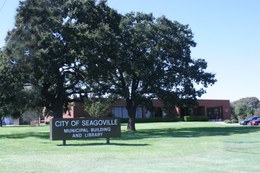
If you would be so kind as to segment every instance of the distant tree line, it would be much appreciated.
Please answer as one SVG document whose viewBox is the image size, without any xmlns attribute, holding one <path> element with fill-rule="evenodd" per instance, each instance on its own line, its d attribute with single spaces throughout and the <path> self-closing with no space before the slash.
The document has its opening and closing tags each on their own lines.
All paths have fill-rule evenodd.
<svg viewBox="0 0 260 173">
<path fill-rule="evenodd" d="M 238 116 L 243 119 L 243 118 L 251 116 L 260 116 L 260 102 L 258 98 L 256 97 L 245 97 L 247 98 L 242 98 L 238 100 L 231 103 L 232 111 L 233 115 Z"/>
</svg>

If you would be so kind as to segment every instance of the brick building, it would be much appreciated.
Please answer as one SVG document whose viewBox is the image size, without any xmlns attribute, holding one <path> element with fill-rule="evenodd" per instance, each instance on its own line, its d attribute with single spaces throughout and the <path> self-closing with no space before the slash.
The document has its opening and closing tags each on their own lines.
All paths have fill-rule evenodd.
<svg viewBox="0 0 260 173">
<path fill-rule="evenodd" d="M 197 105 L 192 107 L 186 107 L 180 108 L 178 107 L 174 107 L 172 111 L 175 116 L 179 116 L 181 117 L 190 115 L 191 116 L 208 116 L 210 120 L 211 119 L 230 119 L 231 112 L 230 105 L 230 101 L 228 100 L 205 100 L 199 99 Z M 162 117 L 166 116 L 166 113 L 162 110 L 164 110 L 164 103 L 159 100 L 154 100 L 152 101 L 154 109 L 152 112 L 144 107 L 137 107 L 136 112 L 136 118 Z M 128 113 L 126 107 L 126 101 L 122 99 L 119 99 L 109 111 L 111 111 L 114 117 L 121 118 L 128 118 Z M 71 110 L 65 114 L 64 114 L 63 118 L 72 118 L 85 117 L 89 117 L 89 114 L 85 111 L 81 105 L 77 103 L 73 106 L 71 106 Z"/>
<path fill-rule="evenodd" d="M 210 120 L 211 119 L 230 119 L 231 114 L 230 101 L 228 100 L 205 100 L 199 99 L 198 101 L 198 105 L 193 107 L 188 107 L 181 109 L 181 111 L 180 115 L 183 116 L 187 115 L 202 116 L 208 116 Z"/>
</svg>

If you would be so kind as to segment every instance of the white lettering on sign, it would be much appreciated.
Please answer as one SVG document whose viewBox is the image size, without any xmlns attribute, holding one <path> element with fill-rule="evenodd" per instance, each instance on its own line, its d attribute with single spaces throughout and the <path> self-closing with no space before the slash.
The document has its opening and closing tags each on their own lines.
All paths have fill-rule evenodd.
<svg viewBox="0 0 260 173">
<path fill-rule="evenodd" d="M 102 137 L 103 133 L 85 133 L 85 137 Z"/>
<path fill-rule="evenodd" d="M 61 120 L 63 121 L 57 121 L 55 122 L 55 126 L 58 127 L 68 126 L 69 122 L 70 121 Z"/>
<path fill-rule="evenodd" d="M 114 120 L 82 120 L 82 126 L 99 126 L 103 125 L 104 127 L 104 125 L 113 126 L 117 126 L 118 124 L 118 123 L 117 119 L 112 119 Z"/>
<path fill-rule="evenodd" d="M 111 131 L 111 127 L 106 127 L 102 128 L 91 128 L 91 132 L 110 132 Z"/>
<path fill-rule="evenodd" d="M 81 138 L 82 136 L 82 134 L 80 133 L 76 134 L 74 134 L 73 133 L 72 138 Z"/>
<path fill-rule="evenodd" d="M 74 127 L 79 125 L 79 120 L 72 120 L 71 122 L 71 126 L 75 126 Z"/>
<path fill-rule="evenodd" d="M 74 129 L 64 129 L 64 133 L 79 133 L 84 132 L 88 132 L 90 131 L 86 128 L 78 128 Z"/>
</svg>

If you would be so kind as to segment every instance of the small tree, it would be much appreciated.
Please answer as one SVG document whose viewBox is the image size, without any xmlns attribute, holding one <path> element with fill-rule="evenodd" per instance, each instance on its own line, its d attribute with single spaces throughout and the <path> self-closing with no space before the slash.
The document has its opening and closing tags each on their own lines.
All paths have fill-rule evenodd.
<svg viewBox="0 0 260 173">
<path fill-rule="evenodd" d="M 20 68 L 15 62 L 10 60 L 6 55 L 5 52 L 1 52 L 0 55 L 0 119 L 1 119 L 8 115 L 8 116 L 12 116 L 13 118 L 17 118 L 21 116 L 21 115 L 24 110 L 26 103 L 27 105 L 26 99 L 26 95 L 23 89 L 24 88 L 24 84 L 22 81 L 24 80 L 24 76 L 20 75 Z"/>
<path fill-rule="evenodd" d="M 36 109 L 30 109 L 26 110 L 25 112 L 23 112 L 22 116 L 23 120 L 29 123 L 34 123 L 34 121 L 37 121 L 38 125 L 40 125 L 40 111 Z"/>
<path fill-rule="evenodd" d="M 91 115 L 89 116 L 96 117 L 106 117 L 110 116 L 111 112 L 111 110 L 110 110 L 115 102 L 115 99 L 105 98 L 102 99 L 98 98 L 93 98 L 88 100 L 84 103 L 84 107 L 86 111 Z"/>
</svg>

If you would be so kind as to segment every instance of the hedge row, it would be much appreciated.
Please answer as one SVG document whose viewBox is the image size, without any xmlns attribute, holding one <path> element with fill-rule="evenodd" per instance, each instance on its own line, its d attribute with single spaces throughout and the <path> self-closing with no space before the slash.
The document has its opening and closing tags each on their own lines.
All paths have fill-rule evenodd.
<svg viewBox="0 0 260 173">
<path fill-rule="evenodd" d="M 207 121 L 210 119 L 206 116 L 184 116 L 184 120 L 185 122 L 190 121 Z"/>
<path fill-rule="evenodd" d="M 234 119 L 228 119 L 224 121 L 226 124 L 237 123 L 238 123 L 238 120 Z"/>
<path fill-rule="evenodd" d="M 136 119 L 136 123 L 144 123 L 159 122 L 176 122 L 180 121 L 180 118 L 179 117 L 169 118 L 163 117 L 165 118 L 157 117 L 154 117 L 150 118 L 140 118 Z M 126 119 L 122 119 L 120 120 L 122 124 L 123 123 L 128 123 L 128 118 Z"/>
<path fill-rule="evenodd" d="M 154 117 L 150 118 L 144 118 L 136 119 L 136 123 L 142 123 L 159 122 L 176 122 L 181 121 L 180 117 L 176 117 L 172 118 L 164 117 L 163 118 L 159 117 Z M 206 116 L 184 116 L 184 120 L 185 122 L 192 121 L 207 121 L 210 119 Z M 126 123 L 128 122 L 128 118 L 126 119 L 121 119 L 121 123 Z"/>
</svg>

